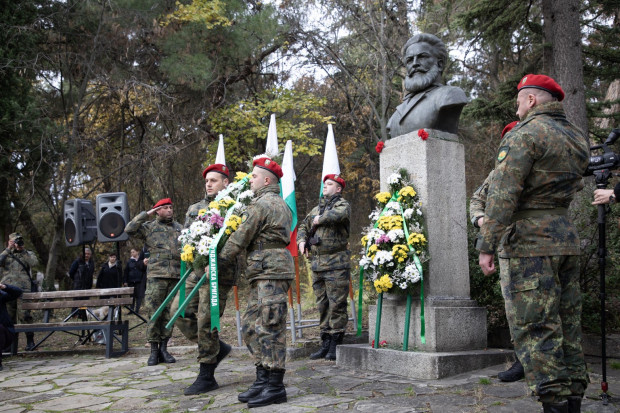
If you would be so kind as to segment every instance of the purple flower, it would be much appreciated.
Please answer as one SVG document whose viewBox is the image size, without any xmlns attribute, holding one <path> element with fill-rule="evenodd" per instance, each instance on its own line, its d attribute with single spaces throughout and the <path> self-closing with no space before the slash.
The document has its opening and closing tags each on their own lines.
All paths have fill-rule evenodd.
<svg viewBox="0 0 620 413">
<path fill-rule="evenodd" d="M 215 227 L 220 228 L 222 227 L 224 220 L 224 218 L 217 214 L 213 214 L 209 219 L 209 223 Z"/>
<path fill-rule="evenodd" d="M 374 243 L 378 245 L 384 243 L 388 243 L 392 241 L 390 239 L 386 234 L 382 234 Z"/>
</svg>

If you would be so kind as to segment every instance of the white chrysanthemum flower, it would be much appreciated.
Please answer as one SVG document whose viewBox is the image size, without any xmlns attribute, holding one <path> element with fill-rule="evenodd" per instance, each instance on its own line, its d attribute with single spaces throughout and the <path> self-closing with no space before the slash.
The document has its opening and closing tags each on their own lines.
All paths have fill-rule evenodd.
<svg viewBox="0 0 620 413">
<path fill-rule="evenodd" d="M 244 201 L 250 199 L 252 199 L 254 196 L 254 192 L 251 190 L 247 190 L 242 192 L 239 194 L 239 199 L 240 201 Z"/>
<path fill-rule="evenodd" d="M 400 206 L 399 202 L 394 201 L 387 203 L 386 208 L 389 210 L 395 211 L 398 213 L 400 213 Z"/>
<path fill-rule="evenodd" d="M 417 215 L 422 216 L 422 212 L 421 209 L 417 208 L 419 209 L 416 209 L 416 211 Z"/>
<path fill-rule="evenodd" d="M 404 210 L 403 214 L 404 218 L 408 220 L 409 218 L 410 220 L 413 215 L 414 211 L 412 208 L 407 208 L 409 209 Z"/>
<path fill-rule="evenodd" d="M 403 272 L 404 277 L 405 276 L 409 283 L 413 284 L 418 282 L 420 279 L 420 273 L 415 263 L 410 263 L 410 264 L 406 266 Z"/>
<path fill-rule="evenodd" d="M 376 240 L 380 238 L 380 237 L 386 233 L 382 230 L 377 228 L 373 228 L 368 232 L 367 236 L 369 245 L 374 244 Z"/>
<path fill-rule="evenodd" d="M 208 228 L 206 224 L 201 221 L 195 221 L 195 222 L 191 224 L 189 229 L 192 236 L 192 238 L 198 236 L 202 235 L 208 231 Z"/>
<path fill-rule="evenodd" d="M 387 183 L 391 185 L 394 184 L 398 183 L 402 178 L 400 174 L 398 173 L 394 173 L 390 175 L 389 175 L 387 179 Z"/>
<path fill-rule="evenodd" d="M 388 264 L 390 267 L 389 263 L 392 263 L 393 257 L 390 251 L 385 251 L 379 250 L 375 255 L 372 261 L 374 265 L 381 265 Z"/>
<path fill-rule="evenodd" d="M 360 259 L 359 264 L 360 266 L 365 269 L 369 269 L 368 268 L 371 262 L 370 258 L 366 256 L 364 256 Z"/>
<path fill-rule="evenodd" d="M 391 230 L 386 234 L 390 239 L 390 241 L 395 243 L 399 241 L 400 240 L 404 240 L 405 237 L 404 232 L 402 229 L 394 229 L 396 230 Z"/>
<path fill-rule="evenodd" d="M 381 213 L 381 210 L 377 209 L 376 209 L 370 213 L 369 218 L 372 221 L 376 221 L 379 217 Z"/>
</svg>

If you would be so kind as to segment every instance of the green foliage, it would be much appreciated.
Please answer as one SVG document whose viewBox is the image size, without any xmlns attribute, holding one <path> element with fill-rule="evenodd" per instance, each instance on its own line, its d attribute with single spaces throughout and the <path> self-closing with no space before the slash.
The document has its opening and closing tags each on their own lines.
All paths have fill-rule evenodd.
<svg viewBox="0 0 620 413">
<path fill-rule="evenodd" d="M 312 135 L 312 127 L 317 124 L 330 123 L 330 117 L 322 116 L 319 111 L 326 101 L 309 94 L 282 88 L 275 88 L 258 93 L 253 99 L 243 100 L 218 110 L 210 116 L 211 130 L 224 135 L 227 161 L 238 164 L 264 152 L 264 144 L 261 142 L 266 141 L 270 116 L 272 112 L 276 114 L 277 133 L 282 151 L 282 143 L 292 139 L 294 155 L 303 154 L 313 156 L 319 154 L 323 144 L 323 140 Z M 218 142 L 213 142 L 208 148 L 208 162 L 214 161 Z"/>
</svg>

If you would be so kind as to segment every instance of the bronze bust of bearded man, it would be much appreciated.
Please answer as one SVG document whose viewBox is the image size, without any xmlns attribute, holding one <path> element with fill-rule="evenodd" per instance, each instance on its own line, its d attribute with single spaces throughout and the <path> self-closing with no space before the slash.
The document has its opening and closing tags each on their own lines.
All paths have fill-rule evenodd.
<svg viewBox="0 0 620 413">
<path fill-rule="evenodd" d="M 406 69 L 404 84 L 407 93 L 388 123 L 388 131 L 392 138 L 425 128 L 433 129 L 455 134 L 458 132 L 458 123 L 463 106 L 467 103 L 468 99 L 463 90 L 457 87 L 443 85 L 441 81 L 442 74 L 448 57 L 448 52 L 443 42 L 434 35 L 423 33 L 414 36 L 407 41 L 403 48 L 404 61 Z"/>
</svg>

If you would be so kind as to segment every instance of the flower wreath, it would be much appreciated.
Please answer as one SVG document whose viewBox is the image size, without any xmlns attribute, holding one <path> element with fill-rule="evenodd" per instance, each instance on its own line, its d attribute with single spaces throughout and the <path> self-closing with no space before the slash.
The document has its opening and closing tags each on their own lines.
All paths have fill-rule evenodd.
<svg viewBox="0 0 620 413">
<path fill-rule="evenodd" d="M 425 234 L 423 216 L 418 194 L 410 183 L 406 170 L 402 169 L 388 177 L 389 192 L 381 192 L 375 195 L 377 206 L 370 215 L 371 225 L 364 230 L 361 242 L 363 249 L 359 264 L 364 271 L 367 280 L 373 283 L 377 293 L 394 292 L 411 293 L 412 287 L 423 278 L 422 263 L 429 260 L 427 236 Z"/>
<path fill-rule="evenodd" d="M 202 274 L 209 261 L 209 250 L 221 229 L 225 226 L 224 234 L 218 242 L 218 247 L 223 246 L 226 240 L 233 232 L 237 230 L 242 221 L 242 215 L 254 197 L 254 193 L 249 188 L 249 175 L 238 171 L 234 181 L 218 194 L 214 201 L 210 202 L 207 209 L 201 209 L 196 218 L 189 228 L 182 230 L 179 240 L 182 244 L 181 260 L 192 264 L 195 271 Z"/>
</svg>

